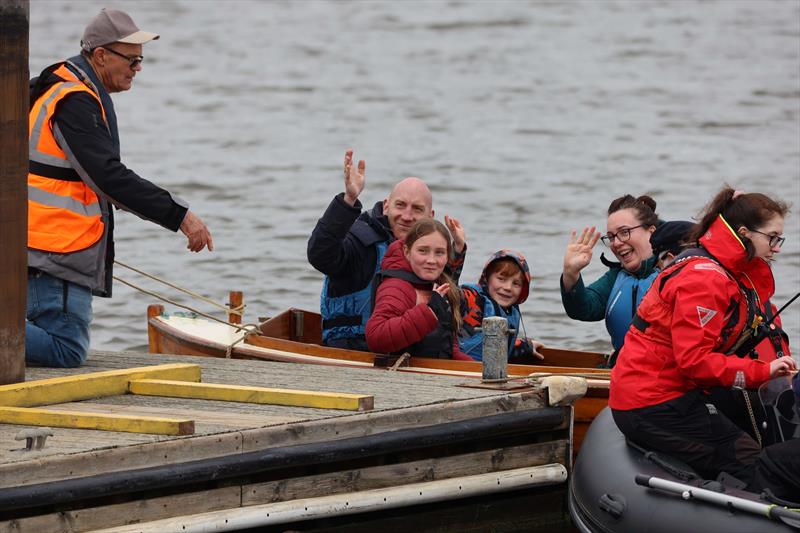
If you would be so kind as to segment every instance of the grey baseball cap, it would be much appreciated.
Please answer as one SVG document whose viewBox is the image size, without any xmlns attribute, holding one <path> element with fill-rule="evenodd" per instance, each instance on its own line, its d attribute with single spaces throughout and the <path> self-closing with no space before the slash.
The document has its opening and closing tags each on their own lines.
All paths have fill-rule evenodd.
<svg viewBox="0 0 800 533">
<path fill-rule="evenodd" d="M 122 11 L 104 8 L 86 27 L 81 42 L 82 50 L 90 51 L 98 47 L 117 42 L 136 44 L 143 44 L 152 40 L 159 39 L 159 34 L 143 31 L 139 29 L 128 14 Z"/>
</svg>

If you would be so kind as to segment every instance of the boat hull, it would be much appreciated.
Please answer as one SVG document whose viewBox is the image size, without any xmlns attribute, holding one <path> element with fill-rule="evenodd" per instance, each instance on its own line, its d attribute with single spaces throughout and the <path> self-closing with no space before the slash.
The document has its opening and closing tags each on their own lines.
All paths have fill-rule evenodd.
<svg viewBox="0 0 800 533">
<path fill-rule="evenodd" d="M 581 451 L 578 455 L 569 485 L 569 509 L 574 525 L 583 533 L 646 531 L 650 533 L 674 533 L 678 531 L 723 531 L 727 533 L 780 532 L 794 531 L 787 525 L 762 516 L 734 510 L 694 499 L 684 500 L 678 495 L 636 485 L 635 478 L 639 474 L 685 483 L 646 458 L 641 452 L 627 445 L 625 438 L 616 427 L 609 409 L 604 409 L 595 419 L 585 437 Z M 726 488 L 726 494 L 758 502 L 757 494 Z"/>
</svg>

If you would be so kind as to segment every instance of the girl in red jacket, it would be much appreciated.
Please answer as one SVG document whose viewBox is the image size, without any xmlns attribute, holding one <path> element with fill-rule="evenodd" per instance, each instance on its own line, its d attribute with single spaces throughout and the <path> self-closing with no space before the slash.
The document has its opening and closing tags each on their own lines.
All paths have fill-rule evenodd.
<svg viewBox="0 0 800 533">
<path fill-rule="evenodd" d="M 770 470 L 768 453 L 762 455 L 760 444 L 716 408 L 704 391 L 717 387 L 757 387 L 772 377 L 786 375 L 796 370 L 796 362 L 788 355 L 788 345 L 777 339 L 766 339 L 757 346 L 759 354 L 740 353 L 744 342 L 768 313 L 769 299 L 775 291 L 770 264 L 780 251 L 787 205 L 759 193 L 745 194 L 726 187 L 711 201 L 690 240 L 699 242 L 699 248 L 685 251 L 656 278 L 637 310 L 612 373 L 609 403 L 617 426 L 631 440 L 651 449 L 665 452 L 689 464 L 705 477 L 714 479 L 722 470 L 734 475 L 757 491 L 766 486 L 763 473 Z M 795 475 L 800 475 L 800 461 L 794 459 Z M 800 439 L 790 446 L 800 446 Z"/>
<path fill-rule="evenodd" d="M 449 230 L 441 223 L 428 217 L 415 223 L 409 231 L 405 239 L 393 242 L 385 253 L 376 285 L 373 312 L 366 326 L 366 339 L 369 349 L 376 352 L 391 353 L 407 352 L 415 356 L 472 360 L 458 349 L 457 335 L 460 324 L 460 293 L 458 285 L 443 271 L 453 251 Z"/>
</svg>

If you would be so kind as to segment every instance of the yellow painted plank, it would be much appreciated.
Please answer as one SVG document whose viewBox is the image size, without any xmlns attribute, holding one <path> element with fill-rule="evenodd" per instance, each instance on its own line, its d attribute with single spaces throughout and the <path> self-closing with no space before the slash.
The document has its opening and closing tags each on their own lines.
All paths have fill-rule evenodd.
<svg viewBox="0 0 800 533">
<path fill-rule="evenodd" d="M 374 397 L 369 395 L 268 388 L 249 386 L 203 383 L 193 383 L 156 379 L 145 379 L 141 380 L 131 380 L 128 391 L 134 394 L 199 399 L 252 403 L 360 411 L 374 409 Z"/>
<path fill-rule="evenodd" d="M 113 415 L 75 411 L 55 411 L 38 408 L 0 407 L 0 423 L 39 426 L 47 426 L 69 428 L 169 435 L 189 435 L 194 434 L 194 421 L 189 419 L 176 419 L 157 417 L 126 415 L 117 414 Z"/>
<path fill-rule="evenodd" d="M 199 365 L 178 363 L 99 372 L 59 377 L 0 386 L 0 406 L 31 407 L 125 394 L 130 380 L 154 378 L 187 381 L 201 381 L 201 370 Z"/>
</svg>

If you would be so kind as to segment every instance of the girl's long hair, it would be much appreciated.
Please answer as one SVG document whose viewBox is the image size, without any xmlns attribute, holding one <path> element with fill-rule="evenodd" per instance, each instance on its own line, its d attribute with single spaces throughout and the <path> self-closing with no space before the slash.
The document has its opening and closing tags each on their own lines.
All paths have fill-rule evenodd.
<svg viewBox="0 0 800 533">
<path fill-rule="evenodd" d="M 705 234 L 716 219 L 721 215 L 744 244 L 748 259 L 752 259 L 755 255 L 755 248 L 750 239 L 738 234 L 738 229 L 743 226 L 751 231 L 763 226 L 776 215 L 784 217 L 789 210 L 788 205 L 780 200 L 775 200 L 762 193 L 741 193 L 734 199 L 735 190 L 726 184 L 705 207 L 700 214 L 700 220 L 691 235 L 690 241 L 697 241 Z"/>
<path fill-rule="evenodd" d="M 447 227 L 440 222 L 432 218 L 422 218 L 415 223 L 410 229 L 405 239 L 405 246 L 409 251 L 415 242 L 420 238 L 436 232 L 443 236 L 447 244 L 447 257 L 451 259 L 454 255 L 453 243 L 451 235 Z M 445 283 L 449 284 L 449 289 L 446 295 L 450 305 L 454 335 L 458 334 L 461 323 L 461 292 L 459 287 L 444 270 L 435 283 L 440 285 Z"/>
</svg>

